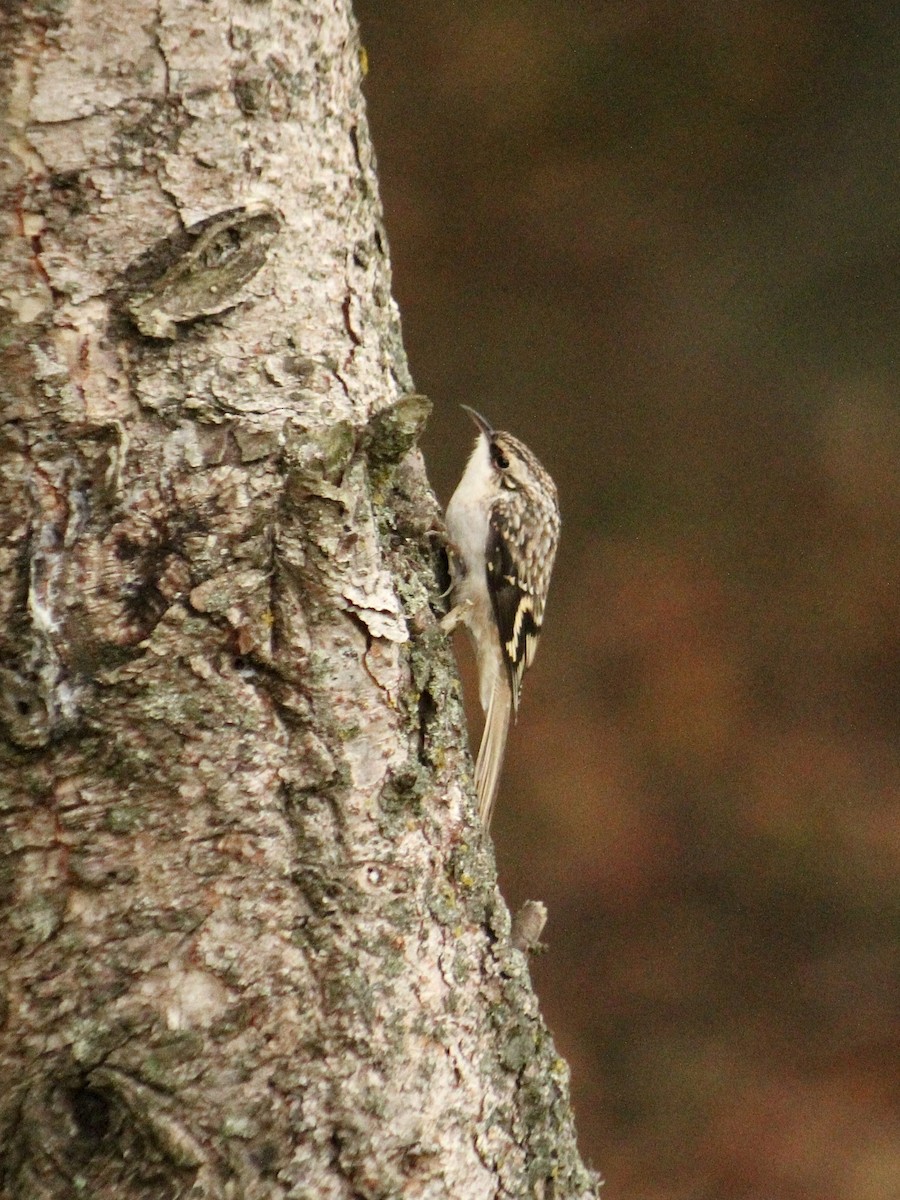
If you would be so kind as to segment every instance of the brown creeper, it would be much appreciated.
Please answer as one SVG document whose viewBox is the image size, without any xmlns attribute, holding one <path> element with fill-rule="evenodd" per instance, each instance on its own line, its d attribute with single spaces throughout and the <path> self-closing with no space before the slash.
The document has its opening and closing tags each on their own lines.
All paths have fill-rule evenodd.
<svg viewBox="0 0 900 1200">
<path fill-rule="evenodd" d="M 480 431 L 472 455 L 446 510 L 453 608 L 442 623 L 449 632 L 461 621 L 469 628 L 476 652 L 481 703 L 486 719 L 475 769 L 475 781 L 481 818 L 487 827 L 490 823 L 511 717 L 517 713 L 523 675 L 534 659 L 560 531 L 560 517 L 555 483 L 530 450 L 510 433 L 495 431 L 481 415 L 464 405 Z"/>
</svg>

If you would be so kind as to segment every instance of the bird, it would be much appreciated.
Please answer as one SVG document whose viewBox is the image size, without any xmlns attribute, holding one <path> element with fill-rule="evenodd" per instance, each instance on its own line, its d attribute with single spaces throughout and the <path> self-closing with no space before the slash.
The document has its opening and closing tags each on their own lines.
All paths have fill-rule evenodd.
<svg viewBox="0 0 900 1200">
<path fill-rule="evenodd" d="M 480 702 L 486 719 L 475 767 L 475 785 L 480 817 L 486 829 L 490 827 L 511 718 L 517 717 L 524 673 L 534 659 L 543 622 L 548 589 L 559 541 L 561 522 L 556 484 L 531 450 L 511 433 L 495 430 L 481 414 L 462 404 L 478 429 L 475 445 L 459 483 L 448 504 L 445 519 L 447 533 L 451 607 L 441 624 L 447 633 L 464 623 L 474 644 L 478 670 Z"/>
</svg>

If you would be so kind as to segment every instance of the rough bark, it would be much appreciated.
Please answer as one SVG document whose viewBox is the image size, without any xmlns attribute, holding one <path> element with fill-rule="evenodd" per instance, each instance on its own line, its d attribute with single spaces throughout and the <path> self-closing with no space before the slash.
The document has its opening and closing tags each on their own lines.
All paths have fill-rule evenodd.
<svg viewBox="0 0 900 1200">
<path fill-rule="evenodd" d="M 0 962 L 0 1195 L 18 1200 L 57 1197 L 388 1197 L 589 1196 L 596 1188 L 576 1153 L 565 1070 L 539 1017 L 523 954 L 512 948 L 489 845 L 475 820 L 458 680 L 435 616 L 434 505 L 416 444 L 428 407 L 413 391 L 400 340 L 361 92 L 360 48 L 348 5 L 340 1 L 37 3 L 2 9 L 3 245 L 0 263 L 2 430 L 0 633 Z"/>
</svg>

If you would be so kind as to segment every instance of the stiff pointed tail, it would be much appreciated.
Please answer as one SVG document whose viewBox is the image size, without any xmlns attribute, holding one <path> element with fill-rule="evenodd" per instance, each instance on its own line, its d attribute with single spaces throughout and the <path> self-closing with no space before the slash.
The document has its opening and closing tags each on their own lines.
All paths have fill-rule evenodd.
<svg viewBox="0 0 900 1200">
<path fill-rule="evenodd" d="M 479 806 L 479 814 L 485 827 L 488 828 L 490 824 L 506 747 L 512 704 L 511 692 L 507 680 L 501 678 L 496 681 L 492 689 L 487 711 L 484 729 L 475 768 L 475 783 Z"/>
</svg>

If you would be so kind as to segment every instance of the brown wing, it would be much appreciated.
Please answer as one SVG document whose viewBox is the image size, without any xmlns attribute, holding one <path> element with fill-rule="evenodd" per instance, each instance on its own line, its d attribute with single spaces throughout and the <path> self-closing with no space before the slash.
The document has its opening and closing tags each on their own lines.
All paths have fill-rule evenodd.
<svg viewBox="0 0 900 1200">
<path fill-rule="evenodd" d="M 503 531 L 503 515 L 495 509 L 490 518 L 486 550 L 486 566 L 487 584 L 499 633 L 502 656 L 507 669 L 511 687 L 514 712 L 517 708 L 523 675 L 533 661 L 541 628 L 543 613 L 543 598 L 535 595 L 520 576 L 509 548 L 509 542 Z"/>
</svg>

